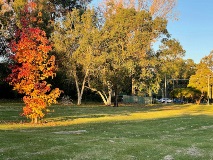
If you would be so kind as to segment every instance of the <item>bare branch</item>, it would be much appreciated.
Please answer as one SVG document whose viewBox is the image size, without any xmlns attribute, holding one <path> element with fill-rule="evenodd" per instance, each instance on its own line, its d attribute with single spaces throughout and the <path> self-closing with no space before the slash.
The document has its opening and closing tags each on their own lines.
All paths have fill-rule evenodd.
<svg viewBox="0 0 213 160">
<path fill-rule="evenodd" d="M 111 14 L 114 14 L 112 13 L 117 11 L 115 10 L 119 7 L 130 8 L 134 8 L 139 11 L 140 10 L 145 10 L 150 12 L 153 17 L 154 18 L 159 17 L 169 19 L 177 19 L 175 10 L 174 12 L 175 7 L 177 4 L 177 0 L 103 0 L 103 2 L 99 5 L 105 16 L 107 16 Z"/>
</svg>

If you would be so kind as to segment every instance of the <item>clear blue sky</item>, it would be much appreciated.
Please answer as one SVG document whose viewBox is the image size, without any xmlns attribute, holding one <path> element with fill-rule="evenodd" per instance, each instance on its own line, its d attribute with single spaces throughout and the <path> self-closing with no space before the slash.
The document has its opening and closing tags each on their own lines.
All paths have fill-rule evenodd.
<svg viewBox="0 0 213 160">
<path fill-rule="evenodd" d="M 186 54 L 185 59 L 192 59 L 197 63 L 199 63 L 201 59 L 202 58 L 210 53 L 213 49 L 213 0 L 178 0 L 178 4 L 176 8 L 177 12 L 179 13 L 178 17 L 179 21 L 170 21 L 168 24 L 168 31 L 171 33 L 172 37 L 178 40 L 186 51 Z M 102 1 L 100 0 L 93 0 L 91 4 L 96 4 Z"/>
<path fill-rule="evenodd" d="M 205 56 L 209 54 L 213 49 L 213 0 L 178 0 L 178 3 L 177 10 L 179 13 L 179 20 L 174 22 L 169 22 L 168 27 L 169 32 L 172 34 L 172 37 L 178 39 L 186 51 L 186 55 L 185 58 L 191 58 L 197 63 Z"/>
</svg>

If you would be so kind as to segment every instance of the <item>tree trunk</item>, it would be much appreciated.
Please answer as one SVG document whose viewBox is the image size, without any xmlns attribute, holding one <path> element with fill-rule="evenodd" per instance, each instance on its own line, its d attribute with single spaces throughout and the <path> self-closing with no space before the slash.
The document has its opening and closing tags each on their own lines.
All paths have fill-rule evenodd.
<svg viewBox="0 0 213 160">
<path fill-rule="evenodd" d="M 197 105 L 200 105 L 201 101 L 203 97 L 201 95 L 201 97 L 195 100 Z"/>
<path fill-rule="evenodd" d="M 81 105 L 81 100 L 82 98 L 80 90 L 78 80 L 76 75 L 75 80 L 76 86 L 78 98 L 77 103 L 77 105 Z"/>
<path fill-rule="evenodd" d="M 81 105 L 81 102 L 84 90 L 87 76 L 88 76 L 89 71 L 87 68 L 87 70 L 84 77 L 81 88 L 81 91 L 80 88 L 78 78 L 76 73 L 74 73 L 74 77 L 76 85 L 77 92 L 78 98 L 77 105 Z"/>
<path fill-rule="evenodd" d="M 77 105 L 81 105 L 82 95 L 79 90 L 78 95 Z"/>
<path fill-rule="evenodd" d="M 201 99 L 197 99 L 195 100 L 197 105 L 200 105 Z"/>
<path fill-rule="evenodd" d="M 112 85 L 108 80 L 107 85 L 108 83 L 108 92 L 107 105 L 110 106 L 111 105 L 112 95 Z"/>
<path fill-rule="evenodd" d="M 90 87 L 90 84 L 89 87 L 85 87 L 88 88 L 94 92 L 97 92 L 99 94 L 103 101 L 106 106 L 110 106 L 111 105 L 112 93 L 112 88 L 110 82 L 108 85 L 108 95 L 104 92 L 106 91 L 99 91 L 95 88 Z"/>
<path fill-rule="evenodd" d="M 33 118 L 31 119 L 31 123 L 37 124 L 38 122 L 38 117 Z"/>
<path fill-rule="evenodd" d="M 136 79 L 132 78 L 132 96 L 136 95 L 135 86 L 135 80 Z"/>
<path fill-rule="evenodd" d="M 108 93 L 107 104 L 109 107 L 111 104 L 112 92 L 112 91 L 111 89 Z"/>
<path fill-rule="evenodd" d="M 105 105 L 107 105 L 107 97 L 105 96 L 104 95 L 101 91 L 97 91 L 97 92 L 101 97 Z"/>
<path fill-rule="evenodd" d="M 203 92 L 200 97 L 195 98 L 196 105 L 197 103 L 198 105 L 202 102 L 201 101 L 204 96 Z"/>
<path fill-rule="evenodd" d="M 115 96 L 114 103 L 114 107 L 118 107 L 118 93 L 117 84 L 114 89 L 115 89 Z"/>
<path fill-rule="evenodd" d="M 98 93 L 101 97 L 103 101 L 106 106 L 110 106 L 111 104 L 111 93 L 110 91 L 108 96 L 104 93 L 100 92 L 102 91 L 97 91 Z"/>
<path fill-rule="evenodd" d="M 103 101 L 106 106 L 110 106 L 111 104 L 112 90 L 109 90 L 108 93 L 108 97 L 104 91 L 100 92 L 102 91 L 98 91 L 98 90 L 93 88 L 87 87 L 88 88 L 92 90 L 93 91 L 97 92 L 99 94 Z"/>
</svg>

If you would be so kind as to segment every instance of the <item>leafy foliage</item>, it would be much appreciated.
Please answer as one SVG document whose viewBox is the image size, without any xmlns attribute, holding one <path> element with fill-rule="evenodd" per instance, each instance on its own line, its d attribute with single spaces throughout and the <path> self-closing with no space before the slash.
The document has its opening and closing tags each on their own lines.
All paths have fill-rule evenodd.
<svg viewBox="0 0 213 160">
<path fill-rule="evenodd" d="M 51 38 L 54 44 L 55 50 L 60 58 L 60 65 L 65 69 L 68 76 L 74 78 L 75 83 L 78 96 L 78 105 L 80 105 L 85 86 L 88 76 L 94 68 L 94 64 L 96 64 L 97 57 L 99 56 L 96 43 L 98 40 L 97 36 L 98 32 L 95 21 L 96 21 L 95 14 L 93 10 L 87 10 L 81 15 L 79 10 L 75 9 L 70 13 L 68 13 L 65 20 L 61 23 L 57 23 L 55 26 L 55 32 L 53 33 Z"/>
<path fill-rule="evenodd" d="M 0 35 L 3 35 L 7 37 L 8 31 L 7 31 L 11 26 L 11 22 L 14 17 L 13 18 L 14 13 L 12 8 L 11 3 L 8 2 L 4 0 L 0 0 Z"/>
<path fill-rule="evenodd" d="M 213 84 L 213 52 L 212 52 L 207 56 L 203 57 L 200 62 L 197 66 L 197 70 L 196 70 L 195 74 L 190 77 L 190 80 L 188 85 L 189 87 L 193 87 L 201 91 L 202 95 L 200 96 L 204 96 L 205 95 L 210 96 L 209 94 L 210 90 L 210 86 L 212 86 Z"/>
<path fill-rule="evenodd" d="M 61 9 L 69 11 L 71 11 L 75 8 L 80 9 L 86 9 L 88 3 L 89 3 L 93 0 L 50 0 L 50 2 L 56 6 L 60 6 L 62 7 Z"/>
<path fill-rule="evenodd" d="M 180 75 L 182 75 L 181 70 L 183 66 L 183 59 L 182 59 L 185 54 L 185 51 L 181 45 L 177 40 L 173 39 L 168 39 L 170 40 L 163 41 L 163 43 L 160 47 L 160 49 L 158 52 L 160 61 L 161 61 L 160 71 L 163 76 L 165 75 L 169 75 L 170 77 L 168 78 L 180 78 Z"/>
<path fill-rule="evenodd" d="M 51 32 L 52 32 L 53 28 L 52 24 L 53 22 L 51 19 L 51 13 L 50 8 L 48 5 L 48 1 L 46 0 L 39 0 L 41 1 L 36 0 L 32 3 L 27 3 L 27 1 L 25 0 L 17 0 L 19 1 L 15 1 L 13 5 L 14 9 L 16 12 L 16 24 L 19 28 L 26 27 L 22 25 L 31 25 L 31 27 L 38 27 L 46 32 L 46 36 L 49 37 Z"/>
<path fill-rule="evenodd" d="M 109 76 L 114 87 L 119 85 L 119 88 L 123 87 L 126 83 L 125 78 L 130 77 L 136 79 L 139 85 L 145 78 L 148 82 L 156 76 L 149 76 L 154 74 L 153 69 L 154 64 L 153 64 L 150 53 L 152 45 L 154 40 L 158 38 L 163 34 L 167 33 L 166 29 L 167 21 L 160 18 L 152 19 L 150 13 L 145 11 L 137 11 L 133 8 L 127 9 L 121 7 L 117 9 L 116 13 L 107 18 L 102 30 L 101 31 L 103 35 L 103 42 L 104 46 L 102 50 L 106 53 L 106 64 L 108 71 L 112 73 Z"/>
<path fill-rule="evenodd" d="M 14 63 L 11 67 L 12 73 L 8 76 L 7 80 L 14 86 L 14 90 L 16 90 L 20 93 L 25 95 L 23 99 L 26 105 L 23 109 L 23 115 L 31 119 L 36 123 L 38 118 L 42 118 L 45 114 L 44 113 L 46 106 L 56 102 L 56 98 L 60 96 L 60 90 L 57 88 L 51 91 L 51 85 L 44 80 L 50 77 L 54 78 L 56 69 L 55 62 L 55 57 L 53 56 L 49 57 L 47 52 L 51 51 L 51 47 L 46 37 L 46 33 L 38 28 L 33 28 L 29 27 L 29 23 L 25 20 L 21 21 L 23 27 L 19 30 L 17 30 L 16 39 L 12 41 L 10 45 L 11 49 L 14 54 L 11 58 L 13 59 Z"/>
<path fill-rule="evenodd" d="M 19 29 L 11 46 L 14 44 L 13 50 L 14 54 L 13 59 L 17 65 L 13 66 L 13 75 L 16 71 L 16 79 L 22 79 L 19 77 L 30 77 L 32 66 L 37 65 L 40 67 L 38 72 L 39 81 L 42 87 L 48 86 L 43 93 L 50 93 L 50 86 L 44 81 L 49 77 L 55 76 L 55 58 L 49 57 L 42 59 L 34 58 L 37 54 L 41 57 L 38 53 L 49 52 L 56 57 L 59 71 L 63 76 L 52 82 L 58 85 L 61 81 L 69 83 L 69 92 L 72 96 L 78 96 L 78 104 L 80 104 L 85 88 L 88 88 L 100 94 L 106 105 L 111 105 L 111 98 L 113 89 L 117 94 L 122 93 L 130 94 L 131 90 L 133 95 L 141 92 L 141 95 L 147 95 L 151 96 L 159 91 L 165 75 L 170 79 L 180 78 L 187 79 L 195 72 L 195 65 L 192 60 L 183 60 L 185 51 L 177 40 L 173 39 L 168 39 L 169 35 L 167 29 L 167 16 L 171 15 L 176 4 L 176 0 L 104 0 L 103 11 L 86 9 L 87 4 L 92 0 L 34 0 L 30 3 L 26 0 L 17 0 L 13 2 L 13 8 L 10 13 L 15 12 L 16 19 L 16 24 Z M 23 85 L 28 82 L 19 81 L 15 87 L 21 93 L 30 93 L 32 89 L 23 89 Z M 157 41 L 164 40 L 158 53 L 153 50 L 153 44 Z M 52 52 L 49 43 L 42 40 L 50 37 L 55 49 Z M 25 51 L 31 55 L 31 58 L 25 55 Z M 53 73 L 48 73 L 47 68 L 51 69 Z M 36 64 L 36 61 L 44 61 L 44 62 Z M 34 47 L 29 48 L 34 45 L 39 48 Z M 19 58 L 18 53 L 22 53 Z M 76 86 L 76 91 L 72 88 Z M 39 39 L 36 37 L 44 37 Z M 5 2 L 10 7 L 9 3 Z M 36 43 L 35 45 L 31 41 Z"/>
<path fill-rule="evenodd" d="M 12 7 L 12 3 L 8 1 L 2 0 L 0 0 L 0 60 L 1 62 L 3 58 L 4 61 L 7 61 L 10 53 L 9 52 L 8 45 L 8 41 L 13 37 L 14 29 L 14 21 L 15 21 L 13 8 Z"/>
<path fill-rule="evenodd" d="M 175 89 L 170 93 L 172 97 L 180 98 L 182 99 L 183 97 L 187 99 L 188 99 L 189 102 L 195 102 L 199 104 L 201 99 L 199 98 L 202 98 L 202 92 L 200 90 L 190 87 L 186 87 L 188 88 L 177 88 Z"/>
</svg>

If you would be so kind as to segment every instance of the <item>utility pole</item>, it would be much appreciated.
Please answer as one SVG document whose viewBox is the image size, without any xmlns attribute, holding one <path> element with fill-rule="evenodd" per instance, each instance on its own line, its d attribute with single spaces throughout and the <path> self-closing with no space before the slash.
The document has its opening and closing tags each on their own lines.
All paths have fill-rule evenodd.
<svg viewBox="0 0 213 160">
<path fill-rule="evenodd" d="M 209 101 L 210 91 L 210 86 L 209 82 L 210 84 L 209 80 L 210 82 L 210 77 L 212 76 L 208 75 L 208 94 L 207 98 L 208 96 L 208 100 L 207 104 L 209 105 Z"/>
<path fill-rule="evenodd" d="M 207 97 L 208 99 L 207 104 L 210 105 L 210 78 L 213 77 L 213 76 L 209 75 L 207 76 L 208 80 L 208 88 L 207 95 L 208 93 Z M 212 97 L 212 91 L 211 92 L 211 99 Z M 212 85 L 211 84 L 211 88 L 212 90 Z"/>
<path fill-rule="evenodd" d="M 208 96 L 208 100 L 207 104 L 209 105 L 209 82 L 210 76 L 208 76 L 208 94 L 207 98 Z"/>
<path fill-rule="evenodd" d="M 167 96 L 167 79 L 165 74 L 165 93 L 164 98 L 168 97 Z"/>
</svg>

